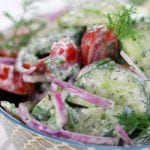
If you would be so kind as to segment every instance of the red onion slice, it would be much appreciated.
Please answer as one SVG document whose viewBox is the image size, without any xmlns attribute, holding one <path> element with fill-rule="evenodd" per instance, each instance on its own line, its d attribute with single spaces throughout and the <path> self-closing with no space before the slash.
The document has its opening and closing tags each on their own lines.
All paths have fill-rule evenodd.
<svg viewBox="0 0 150 150">
<path fill-rule="evenodd" d="M 111 100 L 97 96 L 87 92 L 79 88 L 74 86 L 69 83 L 63 81 L 50 75 L 46 77 L 48 78 L 47 79 L 52 82 L 63 88 L 68 91 L 76 95 L 77 96 L 78 96 L 87 101 L 96 105 L 97 106 L 99 106 L 105 108 L 111 108 L 111 110 L 114 106 L 115 102 Z"/>
<path fill-rule="evenodd" d="M 48 80 L 44 74 L 40 75 L 41 74 L 37 75 L 23 75 L 23 80 L 26 82 L 32 83 L 43 82 L 48 82 Z"/>
<path fill-rule="evenodd" d="M 121 126 L 122 125 L 116 124 L 115 127 L 115 129 L 121 139 L 123 139 L 123 140 L 127 145 L 132 146 L 133 144 L 132 140 L 130 139 L 125 131 Z"/>
<path fill-rule="evenodd" d="M 31 115 L 29 113 L 28 109 L 26 105 L 22 103 L 20 103 L 19 106 L 19 112 L 21 120 L 25 123 L 31 128 L 48 135 L 53 136 L 61 137 L 66 138 L 71 140 L 85 143 L 94 144 L 98 144 L 114 146 L 118 145 L 119 139 L 120 138 L 107 137 L 103 137 L 87 135 L 78 133 L 73 133 L 75 132 L 68 131 L 61 129 L 58 131 L 54 131 L 51 127 L 46 125 L 41 122 L 38 121 L 31 117 Z"/>
<path fill-rule="evenodd" d="M 146 76 L 144 74 L 141 70 L 131 59 L 124 51 L 121 51 L 120 54 L 125 61 L 131 66 L 133 66 L 131 67 L 135 70 L 134 71 L 142 80 L 143 81 L 147 80 Z"/>
<path fill-rule="evenodd" d="M 23 74 L 30 74 L 36 70 L 36 67 L 34 66 L 28 69 L 24 68 L 23 65 L 23 58 L 25 54 L 27 51 L 25 50 L 21 50 L 18 54 L 18 56 L 16 60 L 15 67 L 15 69 L 19 72 Z"/>
<path fill-rule="evenodd" d="M 56 121 L 60 128 L 65 127 L 63 126 L 67 123 L 68 119 L 68 116 L 67 111 L 65 107 L 65 104 L 62 98 L 62 96 L 60 92 L 55 92 L 53 96 L 54 96 L 54 104 L 56 112 L 56 116 L 57 120 Z"/>
<path fill-rule="evenodd" d="M 1 57 L 0 58 L 0 63 L 3 64 L 7 64 L 14 65 L 15 63 L 15 58 Z"/>
</svg>

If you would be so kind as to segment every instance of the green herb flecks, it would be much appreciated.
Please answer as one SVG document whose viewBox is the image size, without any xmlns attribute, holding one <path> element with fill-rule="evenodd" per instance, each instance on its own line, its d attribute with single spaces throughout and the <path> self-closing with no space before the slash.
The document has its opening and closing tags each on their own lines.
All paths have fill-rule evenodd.
<svg viewBox="0 0 150 150">
<path fill-rule="evenodd" d="M 130 136 L 141 136 L 144 132 L 145 134 L 145 132 L 150 125 L 150 116 L 144 113 L 145 114 L 137 114 L 133 112 L 134 113 L 128 114 L 121 114 L 116 116 L 118 119 L 120 124 L 123 125 L 125 129 L 128 133 L 129 135 L 130 133 Z M 138 135 L 137 134 L 138 132 Z"/>
<path fill-rule="evenodd" d="M 117 6 L 114 13 L 108 13 L 107 16 L 108 23 L 107 24 L 108 28 L 114 31 L 116 34 L 119 40 L 120 39 L 127 37 L 131 37 L 135 39 L 137 35 L 137 33 L 134 27 L 136 23 L 136 22 L 132 17 L 132 15 L 136 13 L 136 11 L 133 7 L 129 8 L 127 8 L 124 6 Z"/>
</svg>

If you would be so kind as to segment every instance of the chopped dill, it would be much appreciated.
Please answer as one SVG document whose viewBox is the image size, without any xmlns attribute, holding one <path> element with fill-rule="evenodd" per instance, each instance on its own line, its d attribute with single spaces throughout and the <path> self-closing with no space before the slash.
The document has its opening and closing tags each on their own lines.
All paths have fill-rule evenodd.
<svg viewBox="0 0 150 150">
<path fill-rule="evenodd" d="M 136 12 L 135 8 L 132 7 L 128 8 L 124 7 L 126 6 L 118 6 L 116 7 L 115 8 L 115 12 L 111 13 L 108 13 L 107 16 L 107 27 L 115 32 L 115 33 L 118 37 L 118 39 L 121 39 L 127 37 L 133 37 L 131 38 L 136 39 L 137 33 L 134 27 L 136 23 L 136 22 L 132 17 L 132 15 L 136 13 Z"/>
<path fill-rule="evenodd" d="M 128 133 L 129 134 L 132 136 L 134 136 L 131 134 L 135 133 L 137 134 L 138 132 L 138 136 L 144 133 L 146 129 L 150 126 L 150 117 L 149 115 L 145 113 L 141 114 L 137 114 L 133 112 L 134 113 L 129 114 L 125 114 L 125 113 L 117 115 L 116 117 L 118 118 L 120 124 L 124 126 L 125 129 Z"/>
</svg>

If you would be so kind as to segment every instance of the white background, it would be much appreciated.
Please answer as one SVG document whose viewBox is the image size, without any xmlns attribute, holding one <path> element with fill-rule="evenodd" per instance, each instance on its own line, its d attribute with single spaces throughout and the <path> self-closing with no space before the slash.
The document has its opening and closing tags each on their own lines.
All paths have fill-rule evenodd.
<svg viewBox="0 0 150 150">
<path fill-rule="evenodd" d="M 0 30 L 4 29 L 10 26 L 11 24 L 10 20 L 3 15 L 5 13 L 3 12 L 8 12 L 13 16 L 16 18 L 20 16 L 21 16 L 22 10 L 21 6 L 22 2 L 22 0 L 0 0 Z M 40 0 L 43 2 L 41 3 L 37 3 L 38 11 L 32 13 L 29 17 L 34 15 L 52 13 L 57 11 L 61 9 L 67 5 L 69 1 L 66 2 L 66 0 Z"/>
<path fill-rule="evenodd" d="M 8 28 L 11 24 L 10 20 L 5 17 L 4 17 L 3 13 L 6 12 L 8 12 L 16 18 L 19 17 L 22 12 L 21 5 L 21 0 L 0 0 L 0 31 L 1 31 Z M 43 14 L 52 13 L 61 9 L 67 5 L 66 1 L 64 0 L 44 0 L 38 5 L 38 9 L 39 11 L 34 15 Z M 17 150 L 15 146 L 11 142 L 9 139 L 9 137 L 6 133 L 5 129 L 4 128 L 0 122 L 0 150 Z M 35 14 L 30 14 L 33 15 Z"/>
</svg>

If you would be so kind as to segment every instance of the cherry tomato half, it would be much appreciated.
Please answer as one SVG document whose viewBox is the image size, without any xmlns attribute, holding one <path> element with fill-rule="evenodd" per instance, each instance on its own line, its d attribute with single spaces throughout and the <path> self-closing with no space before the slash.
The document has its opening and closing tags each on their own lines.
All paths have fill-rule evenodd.
<svg viewBox="0 0 150 150">
<path fill-rule="evenodd" d="M 17 94 L 20 95 L 27 95 L 32 93 L 34 89 L 34 85 L 30 83 L 27 83 L 23 81 L 22 74 L 18 73 L 20 72 L 15 71 L 14 66 L 15 65 L 4 64 L 0 64 L 0 89 L 2 89 L 11 93 Z"/>
<path fill-rule="evenodd" d="M 102 59 L 108 57 L 114 60 L 116 60 L 118 55 L 118 40 L 117 38 L 111 30 L 109 30 L 105 27 L 101 25 L 94 25 L 91 30 L 86 31 L 82 39 L 81 46 L 81 58 L 83 65 L 86 65 Z"/>
<path fill-rule="evenodd" d="M 11 57 L 16 58 L 18 54 L 18 50 L 15 50 L 11 51 L 7 49 L 0 49 L 0 57 Z"/>
<path fill-rule="evenodd" d="M 79 52 L 77 48 L 73 42 L 73 41 L 67 38 L 65 38 L 58 41 L 59 42 L 54 43 L 51 50 L 50 57 L 60 57 L 64 58 L 64 63 L 68 65 L 72 65 L 76 63 L 78 63 L 79 59 Z"/>
</svg>

